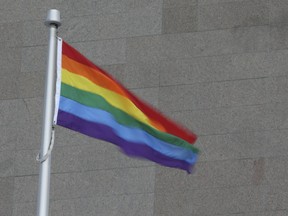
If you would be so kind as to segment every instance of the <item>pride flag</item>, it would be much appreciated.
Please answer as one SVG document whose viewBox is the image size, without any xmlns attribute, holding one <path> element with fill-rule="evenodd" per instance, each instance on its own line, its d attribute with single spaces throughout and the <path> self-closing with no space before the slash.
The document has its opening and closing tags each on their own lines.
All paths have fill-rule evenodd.
<svg viewBox="0 0 288 216">
<path fill-rule="evenodd" d="M 179 168 L 190 172 L 197 159 L 198 149 L 191 145 L 197 139 L 196 135 L 173 122 L 138 98 L 124 87 L 106 72 L 94 64 L 75 49 L 59 38 L 58 43 L 56 96 L 54 122 L 56 124 L 95 138 L 107 141 L 119 146 L 124 153 L 130 156 L 134 156 L 144 158 L 165 166 Z"/>
</svg>

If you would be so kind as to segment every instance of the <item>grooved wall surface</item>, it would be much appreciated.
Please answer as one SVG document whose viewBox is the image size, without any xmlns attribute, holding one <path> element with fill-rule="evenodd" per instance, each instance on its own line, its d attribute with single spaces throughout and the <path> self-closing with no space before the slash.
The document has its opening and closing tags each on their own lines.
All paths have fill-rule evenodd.
<svg viewBox="0 0 288 216">
<path fill-rule="evenodd" d="M 193 174 L 188 175 L 183 171 L 158 166 L 151 162 L 127 157 L 111 144 L 96 140 L 60 127 L 56 127 L 56 138 L 52 158 L 50 206 L 50 216 L 288 216 L 288 19 L 288 0 L 76 0 L 26 1 L 0 0 L 0 216 L 35 216 L 36 210 L 39 164 L 35 160 L 40 144 L 48 36 L 48 30 L 43 23 L 48 9 L 55 8 L 61 11 L 62 25 L 58 31 L 60 36 L 146 101 L 199 135 L 196 145 L 202 152 Z"/>
</svg>

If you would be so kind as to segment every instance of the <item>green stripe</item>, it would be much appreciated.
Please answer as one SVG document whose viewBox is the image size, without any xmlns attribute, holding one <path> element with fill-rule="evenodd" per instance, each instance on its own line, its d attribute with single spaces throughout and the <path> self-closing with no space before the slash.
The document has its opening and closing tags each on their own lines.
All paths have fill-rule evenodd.
<svg viewBox="0 0 288 216">
<path fill-rule="evenodd" d="M 196 153 L 198 153 L 199 150 L 192 145 L 182 139 L 168 133 L 162 132 L 155 129 L 146 124 L 143 123 L 137 120 L 126 113 L 114 107 L 110 104 L 102 97 L 98 95 L 78 89 L 68 85 L 64 83 L 61 83 L 61 96 L 65 97 L 78 102 L 86 106 L 87 106 L 104 110 L 110 113 L 114 116 L 115 120 L 121 124 L 131 127 L 138 128 L 144 130 L 153 136 L 169 143 L 189 149 Z"/>
</svg>

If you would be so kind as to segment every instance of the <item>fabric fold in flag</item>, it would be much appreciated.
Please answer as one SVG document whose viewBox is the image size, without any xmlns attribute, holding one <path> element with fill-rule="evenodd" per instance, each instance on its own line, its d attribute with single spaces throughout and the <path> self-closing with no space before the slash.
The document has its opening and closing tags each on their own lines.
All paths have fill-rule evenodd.
<svg viewBox="0 0 288 216">
<path fill-rule="evenodd" d="M 133 157 L 139 157 L 144 158 L 165 166 L 178 168 L 185 170 L 190 173 L 191 169 L 197 160 L 198 149 L 192 145 L 197 139 L 196 135 L 163 115 L 158 111 L 137 97 L 106 72 L 86 58 L 75 49 L 59 38 L 58 43 L 57 70 L 57 75 L 54 122 L 56 124 L 95 138 L 110 142 L 116 145 L 126 154 Z"/>
</svg>

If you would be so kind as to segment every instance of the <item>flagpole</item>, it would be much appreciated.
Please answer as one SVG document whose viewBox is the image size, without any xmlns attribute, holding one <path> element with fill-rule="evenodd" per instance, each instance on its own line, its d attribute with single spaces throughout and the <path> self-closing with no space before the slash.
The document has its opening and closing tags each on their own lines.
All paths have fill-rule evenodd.
<svg viewBox="0 0 288 216">
<path fill-rule="evenodd" d="M 52 130 L 53 124 L 54 98 L 54 88 L 55 84 L 54 80 L 56 69 L 57 45 L 57 28 L 61 25 L 60 18 L 60 13 L 57 9 L 52 9 L 48 11 L 47 18 L 44 24 L 49 27 L 49 42 L 46 75 L 45 96 L 44 101 L 44 105 L 43 112 L 44 110 L 42 130 L 41 147 L 39 155 L 40 167 L 39 180 L 38 193 L 37 216 L 49 216 L 49 202 L 50 180 L 51 151 L 51 147 L 53 140 Z"/>
</svg>

